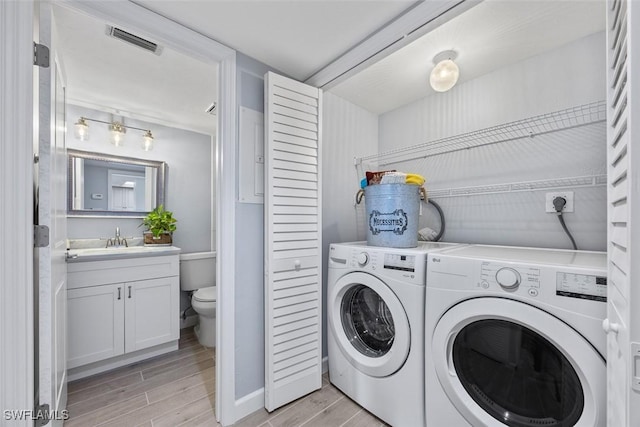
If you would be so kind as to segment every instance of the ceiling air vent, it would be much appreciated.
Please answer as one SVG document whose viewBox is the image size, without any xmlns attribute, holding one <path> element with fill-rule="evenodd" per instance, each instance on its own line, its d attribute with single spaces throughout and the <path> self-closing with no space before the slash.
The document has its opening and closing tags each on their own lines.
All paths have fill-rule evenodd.
<svg viewBox="0 0 640 427">
<path fill-rule="evenodd" d="M 162 47 L 157 44 L 128 32 L 116 27 L 111 26 L 107 26 L 107 35 L 144 49 L 158 55 L 162 52 Z"/>
<path fill-rule="evenodd" d="M 217 103 L 215 102 L 214 102 L 204 111 L 209 114 L 214 115 L 216 114 L 217 107 Z"/>
</svg>

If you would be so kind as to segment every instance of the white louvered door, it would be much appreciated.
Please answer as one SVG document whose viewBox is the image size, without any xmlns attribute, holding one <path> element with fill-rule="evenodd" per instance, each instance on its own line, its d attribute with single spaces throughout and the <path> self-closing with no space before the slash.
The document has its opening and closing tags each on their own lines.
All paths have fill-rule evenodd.
<svg viewBox="0 0 640 427">
<path fill-rule="evenodd" d="M 633 42 L 640 42 L 640 1 L 608 0 L 607 5 L 607 110 L 608 224 L 608 318 L 603 325 L 607 335 L 607 425 L 611 427 L 640 426 L 640 309 L 640 264 L 635 250 L 640 244 L 640 142 L 633 143 L 640 135 L 640 66 L 634 64 L 640 60 L 640 45 Z"/>
<path fill-rule="evenodd" d="M 321 109 L 322 94 L 318 89 L 270 72 L 265 75 L 265 315 L 265 407 L 269 412 L 321 387 L 322 357 L 321 323 L 322 313 L 321 187 L 320 182 Z"/>
</svg>

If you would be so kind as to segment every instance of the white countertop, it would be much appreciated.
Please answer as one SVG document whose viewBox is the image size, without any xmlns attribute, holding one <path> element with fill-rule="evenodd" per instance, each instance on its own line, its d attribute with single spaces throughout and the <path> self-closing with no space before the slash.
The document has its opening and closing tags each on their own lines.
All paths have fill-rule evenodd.
<svg viewBox="0 0 640 427">
<path fill-rule="evenodd" d="M 111 246 L 107 248 L 88 248 L 68 249 L 67 262 L 71 263 L 80 262 L 120 259 L 144 257 L 171 255 L 176 255 L 180 253 L 181 249 L 174 246 L 152 245 L 148 246 Z"/>
</svg>

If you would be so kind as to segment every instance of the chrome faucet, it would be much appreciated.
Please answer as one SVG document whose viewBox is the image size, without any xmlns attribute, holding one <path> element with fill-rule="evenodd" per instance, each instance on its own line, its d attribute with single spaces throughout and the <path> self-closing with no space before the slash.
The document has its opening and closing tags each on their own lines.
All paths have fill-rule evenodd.
<svg viewBox="0 0 640 427">
<path fill-rule="evenodd" d="M 127 238 L 121 238 L 120 235 L 120 231 L 119 227 L 116 227 L 115 233 L 115 237 L 107 239 L 106 247 L 113 246 L 120 246 L 124 244 L 126 248 L 127 246 L 128 248 L 128 243 L 126 239 Z"/>
</svg>

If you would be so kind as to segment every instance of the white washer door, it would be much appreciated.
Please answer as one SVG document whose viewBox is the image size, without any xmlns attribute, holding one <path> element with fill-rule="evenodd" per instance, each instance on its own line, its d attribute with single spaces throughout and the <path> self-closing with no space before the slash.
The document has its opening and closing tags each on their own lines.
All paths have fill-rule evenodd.
<svg viewBox="0 0 640 427">
<path fill-rule="evenodd" d="M 328 299 L 328 314 L 331 331 L 336 340 L 341 351 L 354 367 L 365 374 L 376 377 L 384 377 L 392 374 L 402 367 L 408 357 L 410 346 L 410 330 L 408 318 L 400 301 L 395 294 L 386 284 L 376 277 L 365 273 L 353 272 L 342 277 L 331 287 Z"/>
<path fill-rule="evenodd" d="M 436 325 L 432 339 L 434 364 L 441 385 L 455 407 L 472 425 L 529 427 L 534 426 L 604 426 L 606 422 L 606 367 L 604 359 L 580 334 L 559 319 L 540 309 L 513 300 L 497 298 L 477 298 L 462 302 L 445 313 Z"/>
</svg>

